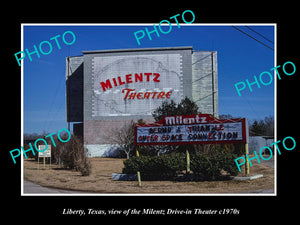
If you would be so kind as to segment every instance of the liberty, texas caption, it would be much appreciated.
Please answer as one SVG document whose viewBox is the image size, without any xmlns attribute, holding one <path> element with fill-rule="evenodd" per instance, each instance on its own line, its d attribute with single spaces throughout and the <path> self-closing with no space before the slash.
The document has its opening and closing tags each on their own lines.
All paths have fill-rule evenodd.
<svg viewBox="0 0 300 225">
<path fill-rule="evenodd" d="M 80 216 L 91 215 L 121 215 L 125 216 L 132 215 L 238 215 L 240 212 L 240 210 L 235 208 L 213 209 L 202 209 L 198 208 L 190 209 L 160 209 L 146 208 L 142 209 L 130 208 L 122 210 L 114 209 L 96 209 L 92 208 L 84 209 L 79 209 L 65 208 L 61 211 L 63 215 L 76 215 Z"/>
</svg>

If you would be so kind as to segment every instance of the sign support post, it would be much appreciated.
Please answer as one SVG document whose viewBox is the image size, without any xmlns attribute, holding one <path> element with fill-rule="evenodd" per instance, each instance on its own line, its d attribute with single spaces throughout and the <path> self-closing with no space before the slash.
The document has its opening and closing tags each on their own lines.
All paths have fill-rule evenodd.
<svg viewBox="0 0 300 225">
<path fill-rule="evenodd" d="M 186 151 L 187 165 L 187 171 L 186 171 L 188 175 L 190 172 L 190 157 L 189 152 L 187 149 Z"/>
<path fill-rule="evenodd" d="M 141 187 L 142 186 L 141 181 L 140 171 L 137 171 L 138 183 L 139 187 Z M 139 153 L 137 148 L 136 150 L 136 154 L 138 158 L 139 157 Z"/>
<path fill-rule="evenodd" d="M 246 156 L 245 154 L 246 161 L 245 168 L 245 174 L 247 175 L 251 174 L 250 173 L 249 161 L 247 155 L 249 154 L 248 143 L 248 141 L 245 145 L 245 152 Z"/>
</svg>

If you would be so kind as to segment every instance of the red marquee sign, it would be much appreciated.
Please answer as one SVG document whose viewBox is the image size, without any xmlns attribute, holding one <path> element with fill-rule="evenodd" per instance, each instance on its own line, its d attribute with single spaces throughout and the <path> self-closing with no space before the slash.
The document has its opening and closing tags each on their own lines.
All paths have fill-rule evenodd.
<svg viewBox="0 0 300 225">
<path fill-rule="evenodd" d="M 246 118 L 230 119 L 217 119 L 208 114 L 197 114 L 193 115 L 185 115 L 167 116 L 162 119 L 158 123 L 138 125 L 136 126 L 135 135 L 135 145 L 168 145 L 191 144 L 210 144 L 233 143 L 244 143 L 248 142 L 248 123 Z"/>
</svg>

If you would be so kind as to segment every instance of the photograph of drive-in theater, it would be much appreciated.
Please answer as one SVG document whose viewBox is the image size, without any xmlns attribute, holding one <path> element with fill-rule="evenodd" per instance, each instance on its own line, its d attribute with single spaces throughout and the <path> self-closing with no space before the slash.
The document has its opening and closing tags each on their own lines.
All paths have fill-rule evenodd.
<svg viewBox="0 0 300 225">
<path fill-rule="evenodd" d="M 37 26 L 23 24 L 24 44 L 37 43 L 50 38 L 57 33 L 65 34 L 66 45 L 48 55 L 31 55 L 32 61 L 25 57 L 22 62 L 24 69 L 24 148 L 38 138 L 44 138 L 52 148 L 47 158 L 38 155 L 32 155 L 22 161 L 24 173 L 24 194 L 36 194 L 43 193 L 43 186 L 65 190 L 64 194 L 87 195 L 183 194 L 200 195 L 276 195 L 276 165 L 274 147 L 269 145 L 274 142 L 274 85 L 260 86 L 252 77 L 275 66 L 276 46 L 274 39 L 276 32 L 276 24 L 247 24 L 243 25 L 227 24 L 218 25 L 182 24 L 178 30 L 175 23 L 171 33 L 158 35 L 154 32 L 150 33 L 152 40 L 144 39 L 137 43 L 134 34 L 138 30 L 153 29 L 153 25 L 116 25 L 108 24 L 90 25 L 78 24 L 58 26 L 53 25 Z M 67 143 L 59 142 L 54 146 L 48 135 L 63 128 L 73 134 Z M 240 97 L 235 87 L 235 83 L 246 80 L 252 89 L 245 89 Z M 250 37 L 261 38 L 257 33 L 263 35 L 271 41 L 269 48 Z M 27 184 L 31 182 L 42 186 L 39 191 L 31 191 Z M 67 39 L 71 31 L 73 35 L 72 45 L 68 45 L 71 41 Z M 61 140 L 68 139 L 61 134 Z M 46 45 L 42 45 L 43 49 L 46 53 Z M 44 176 L 38 176 L 42 170 Z M 34 36 L 38 40 L 30 40 Z M 42 83 L 43 91 L 39 91 Z"/>
</svg>

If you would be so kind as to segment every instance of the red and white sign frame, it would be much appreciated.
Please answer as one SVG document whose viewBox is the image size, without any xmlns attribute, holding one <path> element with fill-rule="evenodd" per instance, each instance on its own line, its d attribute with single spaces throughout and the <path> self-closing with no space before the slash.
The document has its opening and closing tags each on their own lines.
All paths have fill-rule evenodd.
<svg viewBox="0 0 300 225">
<path fill-rule="evenodd" d="M 248 143 L 248 137 L 249 135 L 247 118 L 225 119 L 217 119 L 208 114 L 195 114 L 191 115 L 185 115 L 167 116 L 165 117 L 157 123 L 147 124 L 138 124 L 135 128 L 135 145 L 180 145 L 203 144 L 214 144 L 237 143 Z"/>
</svg>

